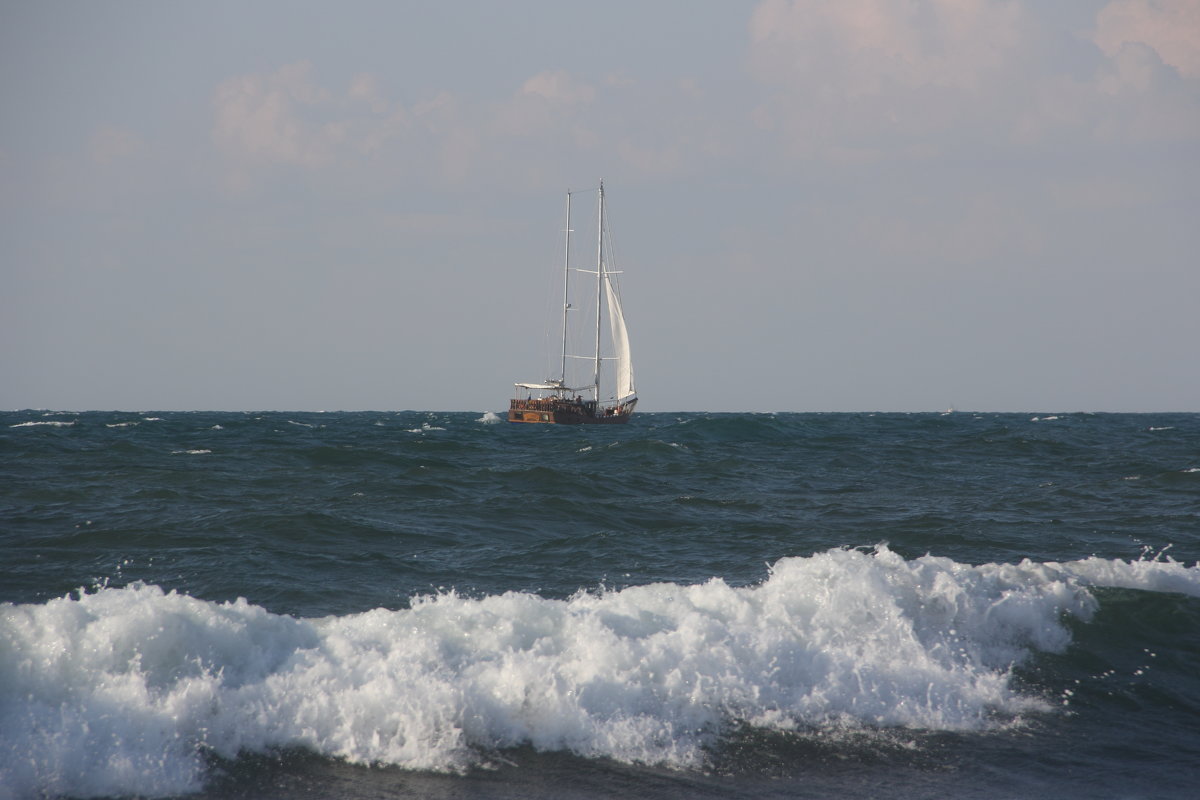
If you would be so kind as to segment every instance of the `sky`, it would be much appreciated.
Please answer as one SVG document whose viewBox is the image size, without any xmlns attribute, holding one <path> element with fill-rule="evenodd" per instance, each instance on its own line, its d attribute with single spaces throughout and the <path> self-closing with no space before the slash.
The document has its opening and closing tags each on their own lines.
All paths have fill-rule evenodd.
<svg viewBox="0 0 1200 800">
<path fill-rule="evenodd" d="M 543 380 L 556 332 L 548 287 L 561 267 L 564 192 L 604 181 L 642 411 L 1200 411 L 1200 4 L 1194 0 L 712 0 L 380 2 L 0 2 L 0 408 L 159 410 L 505 410 L 515 381 Z"/>
</svg>

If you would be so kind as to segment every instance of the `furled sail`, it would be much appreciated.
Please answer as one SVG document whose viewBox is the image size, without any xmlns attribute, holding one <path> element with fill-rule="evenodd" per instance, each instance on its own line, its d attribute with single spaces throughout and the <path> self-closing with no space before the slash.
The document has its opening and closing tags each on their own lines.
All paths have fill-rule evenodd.
<svg viewBox="0 0 1200 800">
<path fill-rule="evenodd" d="M 635 393 L 628 335 L 619 299 L 610 277 L 605 283 L 609 321 L 614 348 L 615 366 L 615 398 L 619 401 L 624 401 Z"/>
</svg>

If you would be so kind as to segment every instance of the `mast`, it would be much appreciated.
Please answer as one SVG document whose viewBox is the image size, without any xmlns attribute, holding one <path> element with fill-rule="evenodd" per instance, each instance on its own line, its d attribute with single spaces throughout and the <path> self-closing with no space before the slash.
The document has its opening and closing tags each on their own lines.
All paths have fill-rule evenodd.
<svg viewBox="0 0 1200 800">
<path fill-rule="evenodd" d="M 563 316 L 562 327 L 561 383 L 565 386 L 566 376 L 567 348 L 568 313 L 570 309 L 568 289 L 569 289 L 569 275 L 570 241 L 571 193 L 568 189 L 566 200 L 566 229 L 564 255 Z"/>
<path fill-rule="evenodd" d="M 599 409 L 600 390 L 601 353 L 600 348 L 601 326 L 601 305 L 602 283 L 604 276 L 603 253 L 604 219 L 604 191 L 603 182 L 601 179 L 599 188 L 598 219 L 597 276 L 596 303 L 595 354 L 594 397 Z"/>
</svg>

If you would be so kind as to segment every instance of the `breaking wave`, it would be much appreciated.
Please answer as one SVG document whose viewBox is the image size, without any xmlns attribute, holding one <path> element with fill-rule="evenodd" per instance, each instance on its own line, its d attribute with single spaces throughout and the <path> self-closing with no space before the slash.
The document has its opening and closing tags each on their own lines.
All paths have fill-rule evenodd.
<svg viewBox="0 0 1200 800">
<path fill-rule="evenodd" d="M 779 560 L 757 586 L 733 587 L 718 579 L 695 585 L 664 583 L 580 593 L 562 600 L 515 592 L 474 598 L 451 592 L 414 598 L 409 608 L 308 619 L 275 614 L 245 601 L 214 603 L 140 584 L 78 593 L 37 605 L 0 605 L 0 787 L 0 795 L 169 795 L 202 788 L 209 759 L 297 746 L 353 763 L 394 765 L 415 770 L 458 771 L 487 762 L 491 752 L 518 745 L 679 768 L 703 767 L 708 749 L 735 725 L 765 730 L 902 728 L 970 732 L 1018 724 L 1025 713 L 1053 711 L 1055 703 L 1015 688 L 1012 669 L 1039 652 L 1063 652 L 1072 642 L 1066 618 L 1089 621 L 1099 604 L 1089 587 L 1113 586 L 1200 596 L 1200 569 L 1168 560 L 1121 561 L 1092 558 L 1074 562 L 969 565 L 931 556 L 907 560 L 882 545 L 871 550 L 845 549 Z"/>
</svg>

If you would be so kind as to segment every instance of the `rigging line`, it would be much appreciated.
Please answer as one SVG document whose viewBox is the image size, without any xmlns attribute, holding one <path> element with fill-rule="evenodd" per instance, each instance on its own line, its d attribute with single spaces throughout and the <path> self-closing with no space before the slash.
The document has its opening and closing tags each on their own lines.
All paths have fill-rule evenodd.
<svg viewBox="0 0 1200 800">
<path fill-rule="evenodd" d="M 608 210 L 606 209 L 606 230 L 610 254 L 614 267 L 615 267 L 617 263 L 615 246 L 614 245 L 614 227 L 610 219 Z"/>
<path fill-rule="evenodd" d="M 608 280 L 619 302 L 623 302 L 620 290 L 620 283 L 616 276 L 622 273 L 619 268 L 613 236 L 613 227 L 609 217 L 609 212 L 606 206 L 605 211 L 605 240 L 609 263 L 606 269 Z"/>
</svg>

